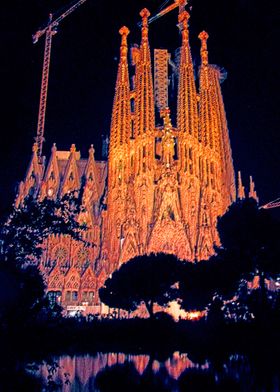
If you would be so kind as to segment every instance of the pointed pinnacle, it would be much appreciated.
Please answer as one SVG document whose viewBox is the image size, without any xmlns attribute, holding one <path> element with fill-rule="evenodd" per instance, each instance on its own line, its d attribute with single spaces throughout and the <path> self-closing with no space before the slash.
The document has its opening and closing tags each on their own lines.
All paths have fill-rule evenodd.
<svg viewBox="0 0 280 392">
<path fill-rule="evenodd" d="M 202 41 L 207 41 L 207 40 L 209 37 L 208 33 L 206 31 L 202 31 L 198 36 L 198 38 Z"/>
<path fill-rule="evenodd" d="M 72 144 L 70 150 L 71 154 L 72 153 L 76 152 L 76 148 L 75 144 Z"/>
<path fill-rule="evenodd" d="M 178 20 L 178 25 L 180 30 L 182 34 L 182 42 L 186 44 L 188 40 L 188 21 L 190 17 L 190 14 L 186 11 L 182 11 L 184 12 L 179 13 Z"/>
<path fill-rule="evenodd" d="M 126 26 L 122 26 L 119 31 L 119 34 L 124 38 L 126 38 L 130 32 L 130 31 Z"/>
<path fill-rule="evenodd" d="M 150 15 L 150 13 L 148 9 L 145 8 L 141 10 L 140 15 L 142 18 L 142 41 L 147 41 L 148 39 L 148 19 Z"/>
<path fill-rule="evenodd" d="M 122 37 L 121 44 L 120 52 L 120 56 L 123 60 L 126 59 L 127 55 L 127 37 L 130 31 L 129 30 L 126 26 L 124 26 L 120 28 L 119 33 Z"/>
<path fill-rule="evenodd" d="M 178 18 L 178 22 L 183 24 L 183 28 L 187 28 L 188 21 L 190 17 L 190 15 L 185 9 L 183 12 L 179 13 Z"/>
<path fill-rule="evenodd" d="M 94 155 L 95 151 L 93 144 L 91 144 L 89 151 L 89 155 Z"/>
<path fill-rule="evenodd" d="M 142 18 L 142 20 L 148 19 L 148 18 L 150 15 L 150 11 L 146 8 L 145 8 L 140 11 L 140 15 Z"/>
<path fill-rule="evenodd" d="M 33 153 L 37 153 L 38 151 L 38 145 L 36 141 L 33 145 L 32 150 Z"/>
<path fill-rule="evenodd" d="M 207 65 L 208 63 L 208 55 L 207 44 L 207 40 L 209 37 L 208 33 L 204 31 L 202 31 L 199 35 L 198 37 L 201 41 L 201 51 L 200 49 L 201 57 L 201 61 L 203 65 Z"/>
<path fill-rule="evenodd" d="M 242 183 L 241 171 L 238 171 L 238 198 L 241 200 L 245 198 L 245 192 L 244 187 Z"/>
<path fill-rule="evenodd" d="M 56 152 L 57 150 L 56 143 L 55 144 L 54 142 L 51 150 L 52 152 Z"/>
</svg>

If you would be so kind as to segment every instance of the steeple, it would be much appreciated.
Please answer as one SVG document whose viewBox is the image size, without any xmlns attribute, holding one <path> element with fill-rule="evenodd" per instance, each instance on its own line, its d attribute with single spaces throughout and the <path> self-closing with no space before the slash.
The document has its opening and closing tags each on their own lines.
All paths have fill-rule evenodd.
<svg viewBox="0 0 280 392">
<path fill-rule="evenodd" d="M 99 187 L 97 168 L 94 154 L 95 152 L 93 145 L 92 143 L 91 145 L 88 152 L 88 159 L 84 174 L 85 180 L 85 185 L 84 190 L 83 199 L 85 199 L 90 195 L 90 199 L 98 199 L 100 191 L 100 185 Z"/>
<path fill-rule="evenodd" d="M 43 199 L 44 197 L 55 198 L 57 195 L 59 190 L 60 184 L 60 180 L 58 164 L 57 157 L 57 148 L 55 143 L 54 142 L 51 151 L 51 155 L 44 177 L 44 181 L 42 185 L 41 194 L 41 198 Z"/>
<path fill-rule="evenodd" d="M 136 61 L 135 84 L 135 135 L 136 139 L 140 137 L 153 135 L 155 127 L 154 93 L 153 86 L 150 49 L 148 38 L 148 17 L 150 16 L 150 12 L 145 8 L 139 13 L 142 18 L 142 34 L 141 43 L 139 51 L 139 55 Z M 150 156 L 148 160 L 152 160 Z M 151 162 L 149 162 L 150 167 Z"/>
<path fill-rule="evenodd" d="M 238 171 L 238 190 L 237 197 L 240 201 L 241 200 L 245 199 L 245 191 L 244 187 L 242 183 L 241 171 Z"/>
<path fill-rule="evenodd" d="M 253 180 L 252 176 L 250 176 L 250 183 L 249 194 L 249 198 L 251 198 L 255 199 L 258 204 L 259 201 L 259 197 L 258 199 L 257 193 L 255 189 L 255 184 Z"/>
<path fill-rule="evenodd" d="M 108 171 L 108 186 L 107 211 L 103 214 L 109 218 L 105 222 L 107 229 L 106 234 L 106 238 L 103 243 L 103 254 L 109 254 L 112 261 L 117 265 L 120 256 L 122 232 L 122 226 L 125 219 L 125 198 L 130 170 L 129 141 L 131 132 L 130 88 L 127 55 L 128 51 L 127 38 L 129 31 L 127 27 L 123 26 L 119 31 L 121 38 L 120 55 L 113 107 L 111 125 Z"/>
<path fill-rule="evenodd" d="M 26 175 L 25 180 L 20 182 L 17 198 L 16 196 L 15 205 L 18 207 L 22 203 L 23 203 L 25 198 L 28 194 L 32 194 L 34 198 L 37 197 L 41 185 L 43 173 L 44 168 L 42 164 L 40 164 L 38 157 L 38 145 L 35 141 L 32 148 L 32 156 Z"/>
<path fill-rule="evenodd" d="M 111 185 L 114 178 L 118 178 L 118 183 L 122 183 L 128 180 L 128 146 L 131 129 L 130 97 L 130 91 L 128 67 L 127 56 L 128 49 L 127 44 L 127 37 L 129 33 L 129 29 L 124 26 L 119 31 L 121 37 L 120 58 L 117 77 L 113 107 L 110 138 L 109 159 L 109 181 Z"/>
<path fill-rule="evenodd" d="M 223 76 L 222 70 L 215 65 L 209 65 L 208 60 L 207 40 L 209 35 L 204 31 L 198 35 L 201 42 L 200 90 L 199 111 L 199 139 L 204 146 L 212 150 L 211 155 L 217 171 L 216 176 L 218 183 L 218 187 L 223 194 L 222 204 L 220 212 L 223 213 L 226 209 L 235 199 L 235 186 L 234 173 L 230 143 L 226 117 L 220 83 Z"/>
<path fill-rule="evenodd" d="M 187 134 L 192 135 L 197 139 L 198 129 L 198 121 L 197 98 L 197 94 L 195 84 L 193 66 L 189 42 L 188 20 L 190 16 L 187 11 L 182 11 L 179 15 L 178 21 L 181 29 L 182 43 L 180 54 L 179 79 L 177 106 L 177 127 L 180 133 L 184 134 L 183 138 L 187 138 Z"/>
<path fill-rule="evenodd" d="M 72 144 L 70 148 L 70 153 L 67 164 L 65 170 L 60 192 L 62 197 L 65 193 L 66 193 L 70 191 L 75 191 L 80 189 L 80 184 L 81 186 L 80 179 L 77 164 L 78 157 L 75 144 Z"/>
<path fill-rule="evenodd" d="M 200 88 L 199 113 L 199 139 L 203 144 L 205 146 L 214 147 L 214 142 L 218 139 L 214 140 L 214 133 L 217 133 L 217 115 L 213 106 L 213 82 L 211 82 L 211 72 L 208 65 L 208 56 L 207 43 L 208 35 L 204 30 L 198 36 L 201 41 L 201 51 L 200 49 L 201 57 L 200 78 L 199 82 Z M 215 144 L 215 148 L 217 151 L 218 146 Z"/>
</svg>

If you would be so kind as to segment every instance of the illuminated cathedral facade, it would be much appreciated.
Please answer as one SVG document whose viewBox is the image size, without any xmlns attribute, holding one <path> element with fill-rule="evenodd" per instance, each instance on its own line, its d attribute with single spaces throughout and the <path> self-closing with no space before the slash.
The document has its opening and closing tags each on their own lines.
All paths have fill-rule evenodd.
<svg viewBox="0 0 280 392">
<path fill-rule="evenodd" d="M 93 145 L 89 150 L 88 158 L 83 159 L 74 144 L 69 151 L 59 151 L 54 144 L 48 162 L 39 162 L 37 144 L 33 148 L 33 154 L 25 179 L 20 185 L 16 204 L 19 205 L 30 192 L 41 199 L 57 197 L 74 190 L 82 193 L 83 212 L 77 218 L 88 225 L 85 236 L 92 246 L 85 247 L 83 243 L 64 235 L 52 235 L 46 241 L 40 267 L 46 278 L 48 291 L 60 296 L 62 305 L 86 304 L 90 306 L 98 303 L 98 291 L 107 277 L 123 263 L 138 255 L 161 252 L 175 254 L 179 259 L 191 261 L 207 259 L 213 254 L 214 245 L 219 245 L 219 238 L 216 227 L 217 218 L 223 214 L 236 197 L 235 178 L 228 130 L 220 84 L 223 74 L 217 66 L 208 63 L 207 32 L 200 33 L 201 49 L 201 65 L 196 79 L 189 43 L 188 14 L 184 9 L 179 12 L 179 27 L 181 39 L 181 49 L 173 63 L 167 50 L 155 49 L 152 65 L 148 34 L 149 10 L 143 9 L 140 14 L 142 19 L 141 43 L 131 47 L 132 65 L 128 64 L 128 27 L 120 28 L 121 41 L 120 54 L 112 113 L 108 159 L 101 161 L 95 159 Z M 175 68 L 177 84 L 177 113 L 171 113 L 168 103 L 169 73 L 171 62 Z M 239 198 L 244 189 L 239 178 Z"/>
</svg>

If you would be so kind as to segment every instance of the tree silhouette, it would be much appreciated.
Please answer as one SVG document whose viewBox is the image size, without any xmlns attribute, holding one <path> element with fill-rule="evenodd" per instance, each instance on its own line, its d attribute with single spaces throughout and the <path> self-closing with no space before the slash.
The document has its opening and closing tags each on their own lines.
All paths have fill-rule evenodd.
<svg viewBox="0 0 280 392">
<path fill-rule="evenodd" d="M 37 266 L 31 265 L 21 268 L 17 266 L 11 260 L 1 261 L 0 268 L 0 327 L 7 329 L 13 326 L 19 327 L 27 322 L 35 321 L 34 320 L 43 307 L 47 305 L 47 302 L 45 298 L 45 285 Z"/>
<path fill-rule="evenodd" d="M 180 281 L 180 295 L 182 299 L 182 307 L 188 310 L 204 310 L 217 294 L 224 299 L 231 299 L 238 291 L 240 282 L 242 278 L 248 279 L 259 273 L 261 290 L 265 292 L 264 278 L 275 277 L 279 272 L 280 247 L 278 245 L 278 238 L 280 231 L 280 226 L 279 222 L 272 218 L 271 214 L 265 210 L 259 209 L 254 199 L 246 199 L 242 201 L 238 201 L 231 206 L 224 216 L 221 217 L 218 222 L 218 230 L 220 235 L 222 246 L 216 249 L 216 254 L 206 261 L 201 261 L 194 263 L 186 263 L 182 271 L 182 275 Z"/>
<path fill-rule="evenodd" d="M 77 239 L 81 239 L 81 231 L 85 229 L 85 225 L 80 225 L 77 220 L 77 216 L 80 210 L 78 199 L 73 191 L 55 200 L 46 198 L 41 201 L 30 196 L 25 199 L 24 204 L 19 207 L 14 207 L 12 212 L 4 224 L 0 234 L 1 248 L 1 258 L 13 260 L 20 265 L 33 261 L 37 262 L 43 251 L 42 246 L 43 240 L 51 234 L 67 234 Z"/>
<path fill-rule="evenodd" d="M 279 241 L 280 223 L 272 217 L 269 211 L 263 209 L 259 209 L 255 200 L 250 198 L 234 203 L 225 215 L 218 220 L 218 229 L 222 244 L 222 248 L 218 253 L 219 257 L 224 260 L 229 275 L 233 275 L 233 279 L 244 276 L 248 278 L 249 275 L 258 274 L 260 277 L 260 286 L 264 288 L 264 278 L 274 278 L 280 271 L 279 265 L 280 253 Z"/>
<path fill-rule="evenodd" d="M 143 301 L 151 318 L 154 316 L 154 304 L 165 306 L 170 301 L 174 300 L 178 295 L 178 291 L 174 286 L 179 280 L 182 267 L 182 262 L 178 260 L 175 256 L 161 253 L 157 255 L 153 254 L 142 256 L 138 256 L 124 264 L 117 270 L 113 273 L 112 277 L 107 279 L 104 286 L 99 291 L 100 300 L 110 307 L 121 308 L 130 311 L 134 311 Z"/>
<path fill-rule="evenodd" d="M 41 310 L 49 304 L 45 296 L 45 284 L 43 278 L 38 269 L 38 263 L 43 251 L 42 245 L 45 238 L 52 234 L 58 233 L 70 235 L 76 239 L 81 239 L 81 233 L 85 226 L 80 225 L 77 220 L 77 215 L 79 211 L 79 205 L 77 196 L 72 192 L 54 200 L 45 198 L 42 202 L 30 196 L 26 198 L 23 205 L 18 208 L 14 207 L 12 212 L 3 226 L 0 235 L 1 250 L 0 257 L 0 320 L 2 327 L 6 325 L 11 325 L 28 320 L 30 321 L 32 317 L 38 315 Z"/>
</svg>

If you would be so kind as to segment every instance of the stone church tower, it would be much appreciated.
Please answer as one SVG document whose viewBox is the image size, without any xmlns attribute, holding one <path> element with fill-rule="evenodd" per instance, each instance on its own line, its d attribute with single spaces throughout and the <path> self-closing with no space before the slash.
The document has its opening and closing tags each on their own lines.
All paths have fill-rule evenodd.
<svg viewBox="0 0 280 392">
<path fill-rule="evenodd" d="M 78 217 L 88 224 L 87 237 L 93 247 L 85 248 L 82 243 L 62 235 L 51 236 L 46 243 L 46 249 L 40 264 L 47 277 L 49 291 L 61 296 L 62 304 L 69 305 L 85 303 L 92 305 L 98 303 L 98 290 L 108 275 L 122 264 L 137 255 L 162 252 L 175 254 L 178 258 L 192 261 L 210 258 L 213 253 L 213 245 L 219 245 L 219 238 L 216 228 L 217 217 L 223 214 L 236 197 L 235 180 L 228 129 L 220 85 L 223 75 L 218 67 L 208 63 L 207 32 L 200 33 L 201 49 L 201 62 L 197 87 L 189 42 L 188 13 L 184 10 L 179 11 L 179 26 L 182 46 L 175 62 L 170 61 L 171 57 L 167 50 L 156 49 L 154 53 L 154 81 L 148 32 L 149 10 L 143 9 L 140 14 L 142 19 L 141 42 L 139 46 L 134 45 L 131 50 L 132 65 L 128 65 L 128 27 L 120 28 L 121 41 L 120 53 L 111 124 L 108 162 L 95 160 L 93 146 L 89 150 L 88 159 L 82 159 L 74 144 L 69 151 L 58 151 L 54 144 L 48 163 L 38 161 L 37 146 L 33 147 L 33 155 L 25 180 L 21 183 L 16 203 L 20 205 L 26 195 L 32 192 L 34 196 L 42 199 L 46 197 L 54 198 L 73 190 L 82 191 L 83 216 Z M 170 62 L 176 67 L 177 89 L 177 113 L 171 113 L 168 104 L 168 91 Z"/>
<path fill-rule="evenodd" d="M 136 255 L 162 251 L 175 254 L 181 259 L 194 260 L 207 259 L 213 252 L 213 244 L 220 244 L 216 228 L 217 217 L 225 212 L 227 208 L 235 199 L 235 182 L 228 131 L 220 86 L 221 72 L 218 67 L 208 64 L 207 33 L 203 31 L 199 36 L 201 43 L 201 65 L 199 75 L 199 93 L 196 88 L 189 39 L 188 24 L 189 14 L 185 11 L 179 13 L 179 20 L 182 42 L 178 72 L 179 76 L 177 99 L 177 126 L 172 125 L 169 107 L 161 107 L 162 126 L 155 126 L 155 104 L 151 58 L 148 36 L 148 23 L 149 11 L 145 9 L 141 11 L 142 23 L 142 36 L 140 48 L 133 48 L 133 62 L 135 66 L 134 85 L 130 86 L 128 73 L 127 44 L 128 29 L 124 27 L 119 31 L 122 37 L 120 60 L 113 108 L 109 151 L 107 211 L 104 221 L 106 235 L 102 244 L 102 254 L 112 269 Z"/>
</svg>

